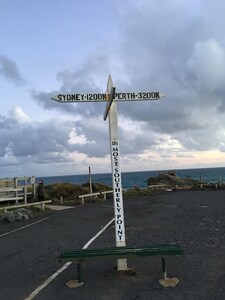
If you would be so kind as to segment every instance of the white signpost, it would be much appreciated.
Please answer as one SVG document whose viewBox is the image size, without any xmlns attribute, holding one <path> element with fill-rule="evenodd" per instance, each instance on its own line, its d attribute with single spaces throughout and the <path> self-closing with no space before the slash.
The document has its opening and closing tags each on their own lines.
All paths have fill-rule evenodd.
<svg viewBox="0 0 225 300">
<path fill-rule="evenodd" d="M 158 100 L 165 96 L 165 94 L 158 92 L 146 92 L 116 93 L 116 89 L 113 85 L 112 79 L 110 75 L 109 76 L 107 84 L 107 93 L 92 93 L 84 94 L 80 93 L 72 94 L 59 94 L 51 99 L 61 103 L 82 102 L 107 102 L 107 103 L 104 115 L 104 121 L 109 117 L 109 128 L 110 144 L 111 156 L 112 178 L 113 192 L 114 206 L 115 226 L 115 230 L 116 246 L 121 247 L 126 246 L 123 202 L 122 185 L 120 163 L 120 154 L 119 143 L 118 130 L 117 107 L 117 101 L 133 101 L 154 100 Z M 117 259 L 117 271 L 127 271 L 127 259 Z"/>
<path fill-rule="evenodd" d="M 124 211 L 123 206 L 122 182 L 121 178 L 120 161 L 120 153 L 119 144 L 118 129 L 117 108 L 117 104 L 114 100 L 115 92 L 115 86 L 114 88 L 111 76 L 109 76 L 107 86 L 107 93 L 111 92 L 110 93 L 110 98 L 107 104 L 104 116 L 105 121 L 109 114 L 109 127 L 110 143 L 111 157 L 112 179 L 113 190 L 114 208 L 115 226 L 115 230 L 116 246 L 121 247 L 126 246 L 125 233 Z M 127 259 L 126 258 L 122 259 L 117 259 L 117 271 L 123 271 L 127 270 Z"/>
</svg>

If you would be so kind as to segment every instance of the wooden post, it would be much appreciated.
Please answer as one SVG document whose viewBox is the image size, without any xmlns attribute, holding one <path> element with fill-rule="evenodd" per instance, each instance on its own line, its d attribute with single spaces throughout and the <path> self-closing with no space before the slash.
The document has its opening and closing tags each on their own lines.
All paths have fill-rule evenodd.
<svg viewBox="0 0 225 300">
<path fill-rule="evenodd" d="M 35 178 L 33 175 L 31 178 L 32 189 L 33 197 L 37 196 L 36 195 L 36 189 Z"/>
<path fill-rule="evenodd" d="M 63 196 L 60 196 L 60 203 L 63 204 Z"/>
<path fill-rule="evenodd" d="M 27 204 L 27 186 L 24 186 L 24 203 Z"/>
<path fill-rule="evenodd" d="M 15 194 L 16 200 L 16 204 L 18 204 L 18 198 L 17 200 L 18 196 L 18 179 L 16 176 L 14 179 L 14 188 L 16 189 Z"/>
<path fill-rule="evenodd" d="M 92 193 L 92 183 L 91 172 L 91 168 L 89 165 L 89 191 L 91 195 Z"/>
<path fill-rule="evenodd" d="M 222 185 L 222 181 L 221 174 L 218 174 L 219 178 L 219 186 L 221 189 Z"/>
</svg>

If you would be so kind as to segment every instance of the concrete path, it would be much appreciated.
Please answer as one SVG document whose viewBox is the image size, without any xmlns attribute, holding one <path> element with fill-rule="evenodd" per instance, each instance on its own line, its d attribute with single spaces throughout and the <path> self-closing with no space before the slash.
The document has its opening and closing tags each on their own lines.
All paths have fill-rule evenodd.
<svg viewBox="0 0 225 300">
<path fill-rule="evenodd" d="M 53 210 L 63 210 L 68 209 L 75 208 L 75 206 L 69 206 L 55 205 L 46 205 L 47 208 Z"/>
</svg>

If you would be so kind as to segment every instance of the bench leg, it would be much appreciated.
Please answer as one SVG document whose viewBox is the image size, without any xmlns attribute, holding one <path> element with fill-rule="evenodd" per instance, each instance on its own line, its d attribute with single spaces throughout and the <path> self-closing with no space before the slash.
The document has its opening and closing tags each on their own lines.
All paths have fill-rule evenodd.
<svg viewBox="0 0 225 300">
<path fill-rule="evenodd" d="M 168 278 L 167 275 L 167 271 L 165 262 L 165 258 L 163 256 L 162 258 L 162 264 L 163 278 L 159 280 L 159 283 L 164 287 L 175 287 L 178 283 L 179 281 L 177 277 Z"/>
<path fill-rule="evenodd" d="M 81 281 L 81 262 L 78 262 L 77 265 L 77 278 L 79 279 L 72 280 L 68 280 L 70 281 L 66 282 L 66 285 L 70 288 L 76 288 L 82 286 L 83 286 L 84 282 Z"/>
<path fill-rule="evenodd" d="M 163 278 L 165 281 L 167 278 L 167 271 L 165 262 L 165 258 L 162 257 L 162 264 Z"/>
<path fill-rule="evenodd" d="M 78 281 L 79 283 L 82 282 L 82 274 L 81 263 L 80 261 L 77 265 L 77 269 Z"/>
</svg>

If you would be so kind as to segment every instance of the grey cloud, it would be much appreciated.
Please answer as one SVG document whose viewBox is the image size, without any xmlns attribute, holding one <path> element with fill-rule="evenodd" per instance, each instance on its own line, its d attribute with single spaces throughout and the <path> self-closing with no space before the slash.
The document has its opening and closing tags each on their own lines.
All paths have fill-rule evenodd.
<svg viewBox="0 0 225 300">
<path fill-rule="evenodd" d="M 4 55 L 0 55 L 0 75 L 1 75 L 5 78 L 10 80 L 16 83 L 24 83 L 24 82 L 19 71 L 17 66 L 15 62 Z"/>
<path fill-rule="evenodd" d="M 58 92 L 60 91 L 45 92 L 37 91 L 33 89 L 33 90 L 30 91 L 32 97 L 35 101 L 37 103 L 42 107 L 45 109 L 49 110 L 54 109 L 54 110 L 63 111 L 69 114 L 73 114 L 76 112 L 75 107 L 71 104 L 68 103 L 64 104 L 64 105 L 53 100 L 51 98 L 60 93 Z"/>
<path fill-rule="evenodd" d="M 197 84 L 201 86 L 205 89 L 208 89 L 214 91 L 224 86 L 225 78 L 225 53 L 219 42 L 213 39 L 209 39 L 204 42 L 199 42 L 195 43 L 193 53 L 191 57 L 188 61 L 188 66 L 195 74 L 196 81 L 199 83 Z"/>
<path fill-rule="evenodd" d="M 225 110 L 224 94 L 225 66 L 225 42 L 223 28 L 225 28 L 225 19 L 218 17 L 225 8 L 224 1 L 219 0 L 215 2 L 209 1 L 157 1 L 150 0 L 138 2 L 134 1 L 125 10 L 121 8 L 120 27 L 121 40 L 111 41 L 117 45 L 117 53 L 112 46 L 107 55 L 103 52 L 105 48 L 97 54 L 91 55 L 79 68 L 68 70 L 63 70 L 56 75 L 60 85 L 59 91 L 64 93 L 79 92 L 102 92 L 103 77 L 107 82 L 107 77 L 113 67 L 111 62 L 116 61 L 125 72 L 112 74 L 115 85 L 118 91 L 146 91 L 157 90 L 166 93 L 166 97 L 158 102 L 118 103 L 118 115 L 132 120 L 145 122 L 145 132 L 153 132 L 147 138 L 144 134 L 137 138 L 127 137 L 125 133 L 121 133 L 122 140 L 121 149 L 124 153 L 140 153 L 146 149 L 154 148 L 160 141 L 156 138 L 160 134 L 167 134 L 177 141 L 186 149 L 203 150 L 218 148 L 223 152 L 224 146 L 220 143 L 224 125 L 222 119 L 218 121 L 218 115 L 224 114 Z M 45 109 L 57 109 L 71 114 L 78 114 L 84 117 L 85 121 L 75 124 L 78 133 L 83 135 L 87 138 L 88 144 L 82 145 L 76 145 L 77 149 L 90 156 L 99 156 L 104 155 L 108 152 L 106 139 L 108 134 L 106 130 L 100 130 L 94 123 L 97 118 L 102 118 L 105 104 L 60 104 L 46 101 L 51 97 L 52 93 L 33 92 L 33 96 Z M 126 77 L 127 81 L 122 80 Z"/>
<path fill-rule="evenodd" d="M 57 94 L 64 93 L 86 93 L 105 92 L 105 88 L 103 91 L 99 86 L 99 83 L 95 80 L 102 71 L 107 74 L 106 70 L 104 70 L 104 66 L 107 59 L 103 56 L 99 56 L 87 61 L 80 69 L 76 70 L 64 70 L 58 73 L 56 76 L 61 85 L 58 91 L 47 92 L 49 93 L 33 90 L 31 91 L 31 95 L 36 102 L 41 106 L 46 109 L 53 109 L 65 112 L 70 114 L 77 115 L 82 115 L 87 118 L 91 116 L 93 117 L 98 115 L 101 110 L 103 115 L 105 104 L 101 103 L 91 103 L 87 104 L 83 103 L 76 104 L 76 103 L 71 104 L 67 103 L 58 103 L 49 99 Z"/>
<path fill-rule="evenodd" d="M 93 116 L 92 118 L 84 119 L 85 120 L 75 122 L 75 126 L 77 134 L 80 135 L 84 135 L 88 142 L 89 143 L 83 144 L 78 144 L 76 145 L 76 149 L 80 152 L 84 153 L 88 155 L 88 157 L 101 157 L 109 154 L 109 147 L 108 126 L 108 122 L 104 122 L 103 118 L 99 119 L 95 119 Z"/>
<path fill-rule="evenodd" d="M 16 120 L 9 117 L 4 119 L 5 126 L 0 130 L 0 157 L 2 162 L 9 156 L 22 160 L 26 157 L 27 161 L 33 161 L 45 163 L 51 161 L 65 162 L 72 161 L 64 153 L 73 151 L 74 146 L 68 144 L 69 137 L 73 124 L 69 122 L 65 122 L 59 123 L 56 119 L 45 123 L 34 123 L 18 124 Z"/>
</svg>

